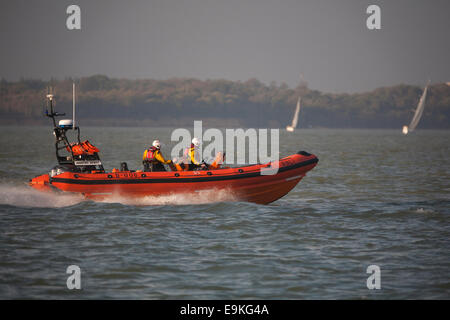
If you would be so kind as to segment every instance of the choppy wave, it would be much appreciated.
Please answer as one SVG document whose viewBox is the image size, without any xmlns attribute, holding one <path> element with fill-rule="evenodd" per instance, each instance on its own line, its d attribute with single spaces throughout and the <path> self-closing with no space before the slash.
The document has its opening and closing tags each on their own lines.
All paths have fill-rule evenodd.
<svg viewBox="0 0 450 320">
<path fill-rule="evenodd" d="M 417 213 L 421 213 L 425 214 L 430 213 L 435 213 L 435 211 L 434 210 L 421 207 L 419 208 L 414 209 L 414 212 Z"/>
</svg>

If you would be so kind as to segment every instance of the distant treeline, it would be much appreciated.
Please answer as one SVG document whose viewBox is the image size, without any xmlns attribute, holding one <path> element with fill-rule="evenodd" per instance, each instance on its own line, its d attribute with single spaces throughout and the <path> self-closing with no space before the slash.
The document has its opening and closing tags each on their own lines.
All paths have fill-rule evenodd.
<svg viewBox="0 0 450 320">
<path fill-rule="evenodd" d="M 380 88 L 370 92 L 351 94 L 333 94 L 312 90 L 304 83 L 295 88 L 290 88 L 285 84 L 272 83 L 267 85 L 253 78 L 245 82 L 222 80 L 203 80 L 183 78 L 175 78 L 167 80 L 140 80 L 114 79 L 101 75 L 75 79 L 77 86 L 77 118 L 80 124 L 117 125 L 174 126 L 193 126 L 193 120 L 204 120 L 206 125 L 228 127 L 232 126 L 249 127 L 276 127 L 283 128 L 291 122 L 298 96 L 302 97 L 302 108 L 300 114 L 299 127 L 364 128 L 399 128 L 411 120 L 423 89 L 417 86 L 403 85 Z M 49 122 L 43 117 L 47 87 L 52 85 L 55 96 L 57 110 L 71 117 L 72 103 L 72 79 L 45 81 L 24 79 L 16 82 L 0 81 L 0 124 L 43 124 Z M 429 90 L 423 117 L 419 128 L 450 128 L 450 86 L 443 83 L 432 85 Z"/>
</svg>

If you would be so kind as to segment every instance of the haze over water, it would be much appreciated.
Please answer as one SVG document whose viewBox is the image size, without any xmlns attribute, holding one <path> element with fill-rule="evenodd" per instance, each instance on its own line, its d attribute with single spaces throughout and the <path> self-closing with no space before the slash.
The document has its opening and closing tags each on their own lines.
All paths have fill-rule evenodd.
<svg viewBox="0 0 450 320">
<path fill-rule="evenodd" d="M 200 195 L 195 199 L 183 197 L 148 198 L 136 205 L 120 198 L 100 203 L 88 201 L 77 195 L 47 195 L 30 189 L 27 184 L 28 179 L 46 172 L 56 163 L 51 127 L 1 127 L 0 132 L 0 299 L 20 298 L 47 299 L 51 298 L 200 299 L 450 299 L 450 157 L 450 131 L 419 130 L 404 137 L 399 130 L 355 130 L 301 129 L 291 134 L 280 131 L 280 153 L 283 157 L 303 149 L 318 156 L 320 162 L 287 196 L 269 205 L 229 202 L 210 202 L 210 195 Z M 166 143 L 164 153 L 169 155 L 171 128 L 116 128 L 82 128 L 82 135 L 99 148 L 106 169 L 118 168 L 121 161 L 126 161 L 130 169 L 140 169 L 143 149 L 156 137 Z M 82 290 L 68 290 L 66 268 L 74 264 L 81 268 Z M 381 290 L 367 290 L 368 265 L 378 265 L 381 270 Z"/>
</svg>

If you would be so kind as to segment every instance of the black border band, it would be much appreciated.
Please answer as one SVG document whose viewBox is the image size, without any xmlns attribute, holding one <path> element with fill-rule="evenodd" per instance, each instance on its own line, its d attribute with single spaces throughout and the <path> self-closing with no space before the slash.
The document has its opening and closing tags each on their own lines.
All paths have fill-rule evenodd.
<svg viewBox="0 0 450 320">
<path fill-rule="evenodd" d="M 179 177 L 175 177 L 148 179 L 144 179 L 140 178 L 134 179 L 90 180 L 86 180 L 62 178 L 51 178 L 50 183 L 64 183 L 73 184 L 94 185 L 117 184 L 135 184 L 158 183 L 176 183 L 199 182 L 221 181 L 248 178 L 260 176 L 262 173 L 258 170 L 257 172 L 243 173 L 239 173 L 228 176 L 221 176 L 193 177 L 187 178 Z M 282 172 L 317 163 L 319 158 L 314 158 L 292 165 L 279 168 L 277 172 Z"/>
</svg>

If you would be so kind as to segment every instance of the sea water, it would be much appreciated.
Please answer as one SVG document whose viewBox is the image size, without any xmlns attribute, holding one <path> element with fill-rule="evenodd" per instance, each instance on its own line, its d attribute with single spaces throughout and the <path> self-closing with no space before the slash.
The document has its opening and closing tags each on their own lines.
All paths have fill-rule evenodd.
<svg viewBox="0 0 450 320">
<path fill-rule="evenodd" d="M 46 172 L 55 165 L 54 138 L 49 127 L 1 127 L 0 136 L 0 298 L 79 299 L 349 299 L 450 299 L 450 131 L 418 130 L 406 136 L 399 130 L 356 130 L 300 129 L 292 133 L 280 132 L 280 156 L 286 156 L 303 149 L 319 157 L 319 163 L 288 195 L 269 205 L 235 202 L 222 195 L 200 194 L 194 198 L 186 196 L 147 197 L 136 203 L 120 197 L 101 202 L 88 201 L 76 194 L 46 194 L 30 188 L 27 183 L 30 178 Z M 163 154 L 170 155 L 170 128 L 82 128 L 82 136 L 101 149 L 101 157 L 108 171 L 126 161 L 130 169 L 141 169 L 142 152 L 156 137 L 164 142 Z M 73 264 L 81 269 L 81 290 L 68 290 L 66 269 Z M 374 264 L 380 268 L 380 289 L 368 290 L 367 280 L 371 275 L 366 269 Z"/>
</svg>

